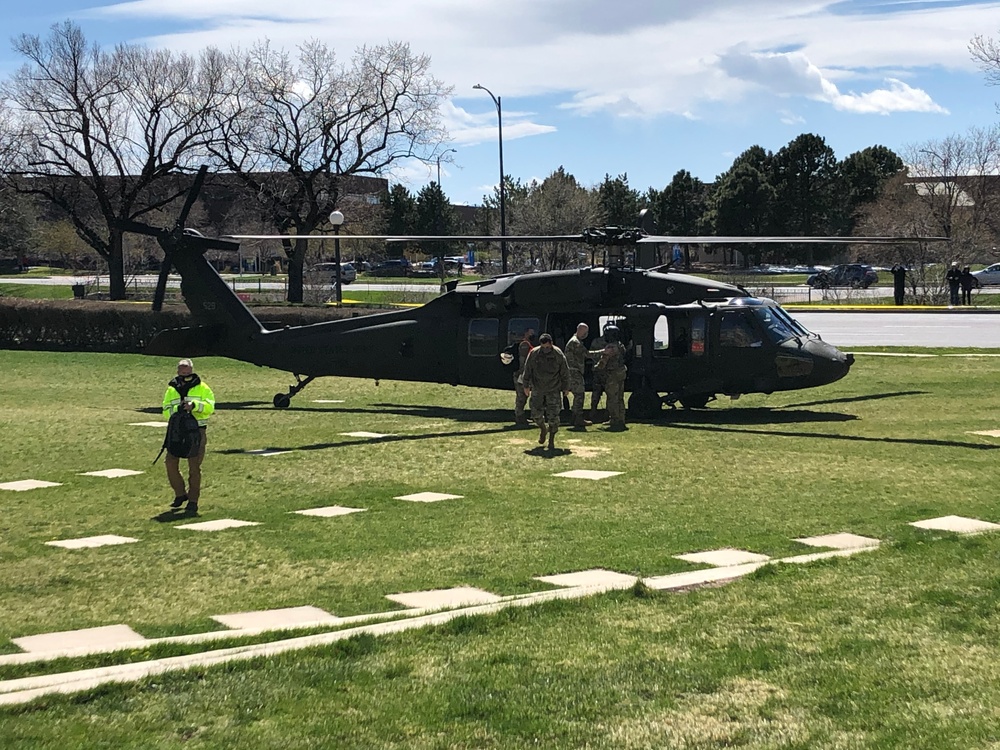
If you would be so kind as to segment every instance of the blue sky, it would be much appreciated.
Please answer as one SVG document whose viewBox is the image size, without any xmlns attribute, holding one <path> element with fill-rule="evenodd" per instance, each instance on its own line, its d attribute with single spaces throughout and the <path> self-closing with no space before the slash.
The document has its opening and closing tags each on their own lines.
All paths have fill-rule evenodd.
<svg viewBox="0 0 1000 750">
<path fill-rule="evenodd" d="M 20 33 L 46 34 L 51 24 L 70 19 L 80 24 L 89 39 L 107 46 L 126 41 L 190 52 L 212 45 L 226 49 L 264 39 L 289 50 L 310 37 L 326 41 L 345 59 L 359 46 L 400 40 L 432 58 L 432 73 L 455 90 L 443 113 L 453 149 L 441 163 L 441 185 L 454 203 L 479 203 L 499 178 L 495 108 L 487 93 L 471 88 L 479 82 L 502 98 L 505 172 L 522 181 L 541 180 L 561 165 L 587 187 L 624 172 L 633 188 L 664 187 L 681 168 L 708 182 L 729 167 L 736 155 L 755 144 L 775 151 L 803 132 L 819 134 L 839 157 L 881 143 L 897 151 L 996 123 L 1000 88 L 989 88 L 967 49 L 974 35 L 1000 38 L 1000 0 L 699 0 L 332 0 L 135 0 L 131 2 L 47 0 L 6 5 L 4 22 L 10 38 Z M 400 167 L 392 178 L 416 191 L 436 177 L 437 168 L 416 161 Z M 7 41 L 0 48 L 0 75 L 6 75 L 20 63 Z"/>
</svg>

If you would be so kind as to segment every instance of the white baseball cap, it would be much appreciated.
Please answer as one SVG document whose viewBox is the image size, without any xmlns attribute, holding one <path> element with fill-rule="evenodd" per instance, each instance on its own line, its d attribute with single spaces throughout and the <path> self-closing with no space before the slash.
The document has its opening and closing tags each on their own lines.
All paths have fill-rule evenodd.
<svg viewBox="0 0 1000 750">
<path fill-rule="evenodd" d="M 193 363 L 191 359 L 183 359 L 179 361 L 177 366 L 180 367 L 185 366 L 193 368 Z"/>
</svg>

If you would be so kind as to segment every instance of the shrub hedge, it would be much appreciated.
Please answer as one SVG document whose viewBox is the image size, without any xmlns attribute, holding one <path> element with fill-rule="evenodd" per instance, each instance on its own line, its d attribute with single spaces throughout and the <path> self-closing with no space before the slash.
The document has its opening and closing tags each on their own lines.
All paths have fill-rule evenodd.
<svg viewBox="0 0 1000 750">
<path fill-rule="evenodd" d="M 153 313 L 148 304 L 86 300 L 37 300 L 10 298 L 0 298 L 0 349 L 126 353 L 141 353 L 157 331 L 193 325 L 188 309 L 181 305 L 165 305 L 162 311 Z M 358 311 L 332 307 L 290 307 L 254 307 L 254 315 L 269 329 L 313 323 L 359 315 Z"/>
</svg>

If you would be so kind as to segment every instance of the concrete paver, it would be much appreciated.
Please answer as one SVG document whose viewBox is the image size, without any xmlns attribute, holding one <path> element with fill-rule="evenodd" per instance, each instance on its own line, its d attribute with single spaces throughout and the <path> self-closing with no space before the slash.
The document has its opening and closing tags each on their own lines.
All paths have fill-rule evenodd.
<svg viewBox="0 0 1000 750">
<path fill-rule="evenodd" d="M 750 563 L 765 562 L 769 560 L 769 556 L 732 548 L 723 548 L 721 549 L 676 555 L 673 557 L 688 562 L 710 565 L 717 567 L 722 567 L 740 565 Z"/>
<path fill-rule="evenodd" d="M 126 625 L 121 624 L 91 628 L 34 635 L 11 639 L 15 644 L 27 652 L 41 652 L 69 648 L 90 648 L 101 650 L 120 644 L 147 640 Z"/>
<path fill-rule="evenodd" d="M 46 545 L 70 549 L 94 548 L 104 546 L 117 545 L 137 542 L 140 540 L 134 538 L 108 534 L 90 537 L 64 540 L 60 540 L 45 542 Z"/>
<path fill-rule="evenodd" d="M 599 480 L 619 475 L 624 472 L 610 471 L 602 471 L 581 469 L 563 472 L 555 474 L 552 476 L 569 478 L 595 480 Z"/>
<path fill-rule="evenodd" d="M 283 627 L 300 627 L 313 624 L 317 626 L 338 625 L 343 620 L 317 607 L 309 606 L 300 606 L 268 610 L 243 612 L 211 616 L 212 619 L 232 629 L 279 629 Z"/>
<path fill-rule="evenodd" d="M 356 431 L 350 432 L 339 433 L 343 436 L 364 438 L 377 439 L 392 437 L 392 434 L 385 434 L 363 431 Z"/>
<path fill-rule="evenodd" d="M 973 534 L 1000 530 L 1000 525 L 994 523 L 953 515 L 909 523 L 913 526 L 924 529 L 949 531 L 962 534 Z"/>
<path fill-rule="evenodd" d="M 103 470 L 81 473 L 80 476 L 91 476 L 107 478 L 120 478 L 130 476 L 140 475 L 144 473 L 143 471 L 130 470 L 114 468 Z"/>
<path fill-rule="evenodd" d="M 464 496 L 433 492 L 422 492 L 396 497 L 393 499 L 415 502 L 422 502 L 427 503 L 453 499 L 460 499 Z"/>
<path fill-rule="evenodd" d="M 0 490 L 19 491 L 25 491 L 42 488 L 61 486 L 61 483 L 30 479 L 26 480 L 22 480 L 0 483 Z"/>
<path fill-rule="evenodd" d="M 332 517 L 367 511 L 363 508 L 353 508 L 334 505 L 336 506 L 330 506 L 293 511 L 291 513 L 309 516 L 324 517 Z"/>
<path fill-rule="evenodd" d="M 210 521 L 178 525 L 173 528 L 208 532 L 240 527 L 261 525 L 259 523 L 239 520 L 235 519 L 221 519 Z"/>
<path fill-rule="evenodd" d="M 385 597 L 408 608 L 445 608 L 495 603 L 501 601 L 502 597 L 474 587 L 455 587 L 455 588 L 394 594 Z"/>
<path fill-rule="evenodd" d="M 844 532 L 796 539 L 795 541 L 809 546 L 818 547 L 825 547 L 839 549 L 847 549 L 869 547 L 877 547 L 881 542 L 877 539 Z"/>
<path fill-rule="evenodd" d="M 577 587 L 586 586 L 609 585 L 620 588 L 628 588 L 635 584 L 637 577 L 635 576 L 599 568 L 569 573 L 546 576 L 537 576 L 533 579 L 561 587 Z"/>
</svg>

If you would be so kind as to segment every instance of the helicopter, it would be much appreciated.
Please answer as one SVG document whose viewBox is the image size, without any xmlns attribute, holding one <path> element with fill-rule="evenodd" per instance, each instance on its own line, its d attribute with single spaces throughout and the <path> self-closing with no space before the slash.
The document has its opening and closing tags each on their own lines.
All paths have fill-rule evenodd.
<svg viewBox="0 0 1000 750">
<path fill-rule="evenodd" d="M 754 296 L 741 287 L 677 272 L 668 267 L 648 269 L 627 262 L 627 248 L 635 250 L 634 257 L 653 257 L 649 250 L 662 243 L 790 243 L 849 242 L 884 243 L 926 238 L 716 237 L 655 236 L 645 228 L 593 228 L 576 235 L 532 237 L 398 237 L 355 235 L 350 239 L 426 241 L 566 241 L 571 240 L 606 247 L 608 260 L 604 266 L 505 275 L 473 281 L 449 281 L 440 296 L 419 307 L 268 331 L 204 257 L 208 249 L 237 250 L 240 240 L 281 238 L 275 235 L 242 235 L 207 237 L 183 226 L 206 170 L 202 168 L 173 229 L 162 229 L 132 221 L 122 223 L 125 230 L 154 236 L 165 251 L 152 309 L 161 308 L 171 267 L 181 275 L 181 292 L 195 325 L 159 331 L 145 348 L 145 354 L 188 357 L 221 356 L 291 373 L 297 382 L 273 397 L 274 407 L 287 408 L 293 397 L 317 377 L 330 376 L 428 382 L 507 390 L 512 388 L 510 357 L 501 355 L 529 329 L 550 333 L 560 346 L 585 322 L 595 333 L 615 324 L 628 351 L 628 412 L 632 418 L 651 419 L 666 405 L 701 409 L 720 394 L 732 396 L 809 388 L 830 384 L 848 375 L 854 360 L 804 327 L 773 300 Z M 590 389 L 590 368 L 584 375 Z"/>
</svg>

